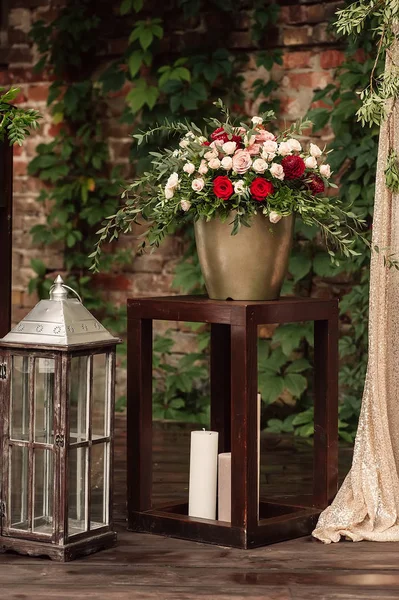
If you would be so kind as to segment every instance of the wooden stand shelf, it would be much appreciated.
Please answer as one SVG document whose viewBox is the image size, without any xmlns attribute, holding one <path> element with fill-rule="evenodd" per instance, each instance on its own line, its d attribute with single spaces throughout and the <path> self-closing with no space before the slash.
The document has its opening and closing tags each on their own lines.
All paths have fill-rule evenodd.
<svg viewBox="0 0 399 600">
<path fill-rule="evenodd" d="M 239 548 L 250 548 L 306 535 L 311 532 L 322 509 L 330 503 L 337 491 L 338 461 L 338 301 L 301 298 L 285 298 L 268 302 L 217 301 L 197 296 L 128 299 L 128 529 L 137 532 L 145 532 Z M 200 322 L 211 324 L 211 429 L 219 432 L 219 452 L 232 452 L 232 523 L 188 517 L 187 501 L 157 508 L 152 506 L 152 320 Z M 294 499 L 286 498 L 258 501 L 257 356 L 258 325 L 297 322 L 314 321 L 315 325 L 315 385 L 314 482 L 311 496 Z"/>
</svg>

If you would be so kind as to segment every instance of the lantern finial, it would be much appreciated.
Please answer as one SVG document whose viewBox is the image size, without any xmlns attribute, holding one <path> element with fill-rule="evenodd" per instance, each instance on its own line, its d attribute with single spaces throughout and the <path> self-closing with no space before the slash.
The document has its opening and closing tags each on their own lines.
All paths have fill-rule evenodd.
<svg viewBox="0 0 399 600">
<path fill-rule="evenodd" d="M 53 285 L 50 291 L 50 299 L 58 301 L 62 300 L 66 300 L 68 296 L 68 292 L 64 284 L 62 277 L 58 275 L 55 280 Z"/>
</svg>

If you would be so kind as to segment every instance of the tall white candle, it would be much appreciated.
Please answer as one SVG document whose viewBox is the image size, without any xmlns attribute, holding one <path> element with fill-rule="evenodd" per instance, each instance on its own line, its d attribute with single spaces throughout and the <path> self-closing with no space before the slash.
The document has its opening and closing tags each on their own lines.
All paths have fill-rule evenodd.
<svg viewBox="0 0 399 600">
<path fill-rule="evenodd" d="M 189 516 L 215 520 L 216 518 L 216 500 L 217 478 L 218 450 L 218 432 L 206 431 L 193 431 L 191 435 L 190 468 L 189 499 L 189 508 L 188 512 Z"/>
</svg>

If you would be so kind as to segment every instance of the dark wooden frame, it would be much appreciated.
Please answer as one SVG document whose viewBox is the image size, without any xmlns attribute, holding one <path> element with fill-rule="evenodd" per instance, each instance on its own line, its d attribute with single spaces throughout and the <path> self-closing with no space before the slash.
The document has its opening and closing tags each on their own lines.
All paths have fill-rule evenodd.
<svg viewBox="0 0 399 600">
<path fill-rule="evenodd" d="M 0 280 L 0 338 L 5 336 L 9 331 L 11 327 L 11 308 L 12 266 L 12 195 L 13 173 L 13 149 L 7 139 L 4 141 L 0 141 L 0 253 L 2 270 Z"/>
<path fill-rule="evenodd" d="M 112 475 L 113 471 L 114 411 L 115 398 L 113 381 L 115 381 L 115 352 L 116 342 L 105 342 L 101 344 L 94 343 L 67 348 L 57 348 L 50 346 L 20 347 L 14 344 L 0 344 L 0 363 L 6 367 L 6 377 L 0 381 L 0 410 L 1 426 L 0 437 L 3 468 L 1 486 L 4 511 L 0 539 L 0 550 L 14 550 L 22 554 L 39 555 L 46 555 L 55 560 L 66 561 L 115 545 L 117 535 L 113 530 L 113 494 Z M 69 434 L 69 386 L 72 357 L 88 356 L 91 367 L 94 354 L 104 354 L 109 355 L 111 384 L 107 379 L 109 398 L 109 432 L 101 438 L 93 440 L 89 434 L 89 441 L 71 445 L 75 447 L 84 445 L 90 448 L 96 444 L 105 443 L 109 444 L 109 454 L 108 477 L 110 484 L 108 490 L 108 524 L 91 530 L 68 537 L 68 470 L 70 445 Z M 29 448 L 30 472 L 32 474 L 33 453 L 35 448 L 45 448 L 53 452 L 54 486 L 53 514 L 54 520 L 52 535 L 46 535 L 32 531 L 22 531 L 11 527 L 7 501 L 9 486 L 9 459 L 11 447 L 22 446 Z M 50 445 L 37 442 L 33 440 L 33 414 L 34 372 L 30 379 L 29 403 L 30 407 L 30 437 L 28 443 L 10 439 L 11 356 L 22 356 L 32 358 L 53 358 L 55 362 L 54 424 L 54 443 Z M 33 485 L 30 479 L 28 489 L 29 501 L 28 506 L 32 506 Z M 56 438 L 57 434 L 63 437 L 63 443 L 57 445 Z M 90 490 L 90 468 L 86 476 L 88 480 L 88 490 Z M 92 385 L 90 391 L 90 403 L 92 403 Z M 90 510 L 90 496 L 88 500 Z"/>
<path fill-rule="evenodd" d="M 336 495 L 338 475 L 338 301 L 301 298 L 288 298 L 265 302 L 218 301 L 195 296 L 134 299 L 128 300 L 128 392 L 127 396 L 128 530 L 152 533 L 233 547 L 248 548 L 302 536 L 310 533 L 322 511 Z M 152 320 L 202 322 L 211 324 L 211 429 L 219 431 L 219 452 L 232 451 L 232 523 L 189 517 L 187 501 L 157 508 L 152 506 Z M 259 325 L 302 321 L 315 321 L 315 388 L 314 482 L 312 495 L 296 499 L 287 497 L 272 501 L 258 500 L 257 367 L 257 330 Z"/>
</svg>

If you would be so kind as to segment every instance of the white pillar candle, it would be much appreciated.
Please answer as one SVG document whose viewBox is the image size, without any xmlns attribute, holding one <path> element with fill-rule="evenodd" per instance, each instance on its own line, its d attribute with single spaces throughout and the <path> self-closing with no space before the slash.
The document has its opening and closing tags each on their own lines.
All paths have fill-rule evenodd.
<svg viewBox="0 0 399 600">
<path fill-rule="evenodd" d="M 189 508 L 188 512 L 189 516 L 215 520 L 216 518 L 216 500 L 217 478 L 218 450 L 218 432 L 206 431 L 192 431 L 191 436 L 190 467 L 189 500 Z"/>
<path fill-rule="evenodd" d="M 227 522 L 231 522 L 231 453 L 220 453 L 218 459 L 218 520 Z"/>
</svg>

